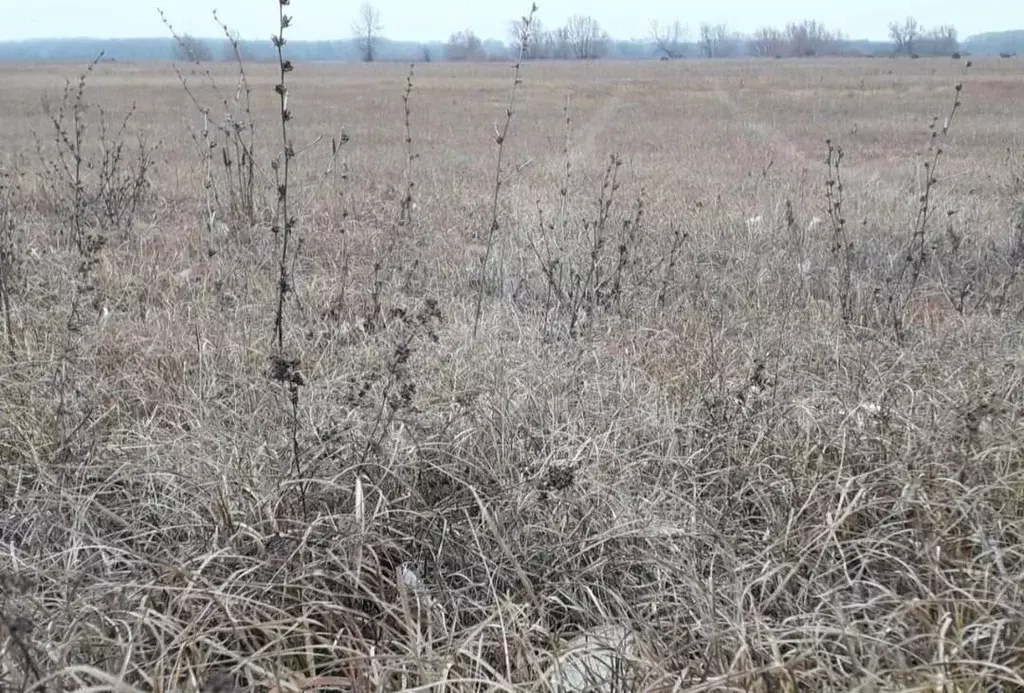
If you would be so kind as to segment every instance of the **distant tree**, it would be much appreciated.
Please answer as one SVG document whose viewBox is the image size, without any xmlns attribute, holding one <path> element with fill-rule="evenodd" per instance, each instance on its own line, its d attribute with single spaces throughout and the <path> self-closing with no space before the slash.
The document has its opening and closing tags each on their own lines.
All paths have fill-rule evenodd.
<svg viewBox="0 0 1024 693">
<path fill-rule="evenodd" d="M 551 58 L 561 60 L 569 60 L 574 59 L 575 55 L 569 36 L 569 33 L 566 27 L 561 27 L 546 34 L 545 45 L 545 51 L 548 52 Z"/>
<path fill-rule="evenodd" d="M 835 44 L 841 39 L 839 32 L 831 32 L 821 23 L 814 20 L 805 20 L 799 23 L 788 23 L 785 34 L 790 56 L 801 56 L 824 55 L 832 52 Z"/>
<path fill-rule="evenodd" d="M 535 29 L 527 53 L 527 59 L 539 60 L 552 59 L 554 56 L 554 40 L 551 32 L 543 28 L 543 26 L 536 18 L 534 21 Z M 516 49 L 516 45 L 512 47 L 513 51 Z"/>
<path fill-rule="evenodd" d="M 958 51 L 959 45 L 957 29 L 950 25 L 944 25 L 927 30 L 923 27 L 912 17 L 908 17 L 903 23 L 893 22 L 889 24 L 889 34 L 897 54 L 903 53 L 915 57 L 922 54 L 935 55 L 949 55 Z"/>
<path fill-rule="evenodd" d="M 914 17 L 909 16 L 901 23 L 895 21 L 890 23 L 889 28 L 889 35 L 895 45 L 896 52 L 901 53 L 912 54 L 916 52 L 916 46 L 917 40 L 920 34 L 920 25 Z"/>
<path fill-rule="evenodd" d="M 377 46 L 383 27 L 381 23 L 379 11 L 369 2 L 363 2 L 356 20 L 352 24 L 352 32 L 358 44 L 361 57 L 364 62 L 374 62 L 377 56 Z"/>
<path fill-rule="evenodd" d="M 478 61 L 486 58 L 482 42 L 471 30 L 465 30 L 452 34 L 445 46 L 445 59 L 452 61 Z"/>
<path fill-rule="evenodd" d="M 702 55 L 707 58 L 714 57 L 716 47 L 714 43 L 712 24 L 704 22 L 699 25 L 699 33 L 698 44 Z"/>
<path fill-rule="evenodd" d="M 175 57 L 180 60 L 186 60 L 192 62 L 212 62 L 214 58 L 213 52 L 209 46 L 204 42 L 187 33 L 176 37 Z"/>
<path fill-rule="evenodd" d="M 753 55 L 759 57 L 780 57 L 788 53 L 789 49 L 784 32 L 778 28 L 772 27 L 763 27 L 755 32 L 748 43 L 748 51 Z"/>
<path fill-rule="evenodd" d="M 524 58 L 532 60 L 551 59 L 558 57 L 559 32 L 548 31 L 540 20 L 533 18 L 530 23 Z M 525 18 L 520 18 L 509 23 L 509 35 L 512 40 L 509 48 L 512 55 L 517 55 L 525 29 Z"/>
<path fill-rule="evenodd" d="M 608 34 L 602 30 L 597 20 L 589 16 L 574 15 L 567 21 L 562 36 L 567 43 L 576 59 L 594 59 L 603 57 L 607 54 L 608 46 L 610 40 Z"/>
<path fill-rule="evenodd" d="M 935 55 L 949 55 L 957 51 L 959 47 L 958 34 L 956 28 L 950 25 L 943 25 L 923 32 L 918 43 L 920 52 Z"/>
<path fill-rule="evenodd" d="M 564 60 L 605 57 L 610 49 L 611 41 L 607 34 L 601 30 L 600 26 L 592 17 L 571 17 L 566 25 L 554 30 L 547 30 L 539 20 L 533 19 L 530 24 L 525 58 L 535 60 Z M 513 54 L 517 54 L 526 30 L 525 18 L 509 22 L 508 29 L 511 42 L 507 49 Z"/>
<path fill-rule="evenodd" d="M 712 25 L 708 23 L 701 23 L 699 30 L 699 46 L 703 55 L 708 58 L 716 58 L 728 54 L 731 50 L 731 37 L 729 33 L 727 25 L 723 24 Z"/>
<path fill-rule="evenodd" d="M 683 46 L 687 30 L 677 19 L 672 22 L 661 26 L 657 20 L 651 21 L 651 39 L 659 53 L 664 57 L 670 59 L 682 58 L 684 51 Z"/>
<path fill-rule="evenodd" d="M 527 25 L 525 17 L 514 20 L 509 23 L 509 35 L 512 40 L 511 51 L 517 55 L 520 46 L 525 44 L 524 59 L 537 59 L 544 56 L 539 55 L 543 46 L 543 37 L 546 33 L 539 20 L 534 19 Z"/>
</svg>

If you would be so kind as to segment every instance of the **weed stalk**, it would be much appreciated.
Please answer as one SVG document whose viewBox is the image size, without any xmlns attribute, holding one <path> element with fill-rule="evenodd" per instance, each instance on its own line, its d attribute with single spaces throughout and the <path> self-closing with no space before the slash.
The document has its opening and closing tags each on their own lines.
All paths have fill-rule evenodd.
<svg viewBox="0 0 1024 693">
<path fill-rule="evenodd" d="M 406 149 L 406 157 L 404 167 L 405 189 L 399 205 L 399 211 L 396 220 L 387 233 L 382 249 L 378 252 L 372 268 L 371 305 L 363 321 L 364 327 L 368 332 L 375 331 L 384 321 L 383 296 L 385 285 L 392 272 L 392 261 L 400 242 L 408 240 L 413 222 L 415 180 L 413 170 L 415 162 L 418 156 L 413 147 L 411 120 L 411 96 L 414 85 L 414 64 L 410 64 L 402 97 L 404 120 L 404 141 Z"/>
<path fill-rule="evenodd" d="M 274 88 L 279 100 L 279 112 L 282 155 L 272 163 L 277 191 L 276 216 L 272 231 L 278 242 L 278 277 L 273 329 L 273 340 L 276 351 L 273 357 L 272 379 L 287 385 L 291 407 L 291 447 L 293 471 L 297 479 L 302 479 L 301 451 L 298 440 L 300 391 L 305 382 L 299 370 L 300 359 L 285 357 L 285 306 L 292 289 L 293 238 L 296 225 L 289 206 L 289 186 L 295 152 L 289 133 L 289 127 L 292 117 L 288 104 L 287 76 L 293 69 L 292 61 L 285 57 L 284 48 L 287 42 L 285 34 L 293 19 L 284 12 L 291 0 L 278 0 L 279 31 L 272 39 L 277 52 L 279 81 Z M 308 516 L 305 482 L 299 484 L 303 518 Z"/>
<path fill-rule="evenodd" d="M 916 218 L 900 264 L 890 281 L 886 300 L 884 325 L 891 328 L 899 341 L 904 338 L 906 312 L 929 255 L 928 251 L 927 234 L 933 211 L 932 197 L 938 181 L 937 170 L 943 151 L 942 143 L 948 138 L 949 129 L 962 103 L 961 98 L 963 83 L 955 84 L 953 101 L 948 115 L 940 126 L 936 115 L 929 126 L 930 135 L 928 148 L 923 166 L 924 179 L 919 197 Z"/>
<path fill-rule="evenodd" d="M 7 342 L 11 353 L 15 353 L 16 341 L 14 332 L 13 309 L 14 295 L 22 274 L 22 267 L 19 237 L 19 225 L 15 213 L 13 198 L 13 184 L 9 182 L 9 175 L 0 171 L 0 311 Z"/>
<path fill-rule="evenodd" d="M 521 68 L 529 47 L 531 26 L 538 8 L 535 2 L 527 15 L 522 18 L 522 27 L 518 48 L 518 54 L 514 67 L 514 76 L 502 128 L 495 131 L 495 141 L 497 148 L 493 194 L 491 208 L 490 222 L 486 238 L 485 251 L 481 261 L 472 333 L 474 340 L 477 335 L 486 285 L 487 271 L 493 250 L 495 235 L 499 228 L 499 204 L 502 182 L 504 147 L 515 109 L 515 102 L 518 89 L 521 84 Z"/>
<path fill-rule="evenodd" d="M 827 151 L 826 162 L 828 173 L 825 184 L 827 213 L 832 233 L 830 252 L 834 261 L 839 265 L 839 300 L 842 319 L 848 325 L 853 319 L 852 273 L 854 254 L 853 244 L 850 239 L 843 209 L 844 195 L 844 186 L 842 176 L 843 149 L 830 138 L 826 140 Z"/>
</svg>

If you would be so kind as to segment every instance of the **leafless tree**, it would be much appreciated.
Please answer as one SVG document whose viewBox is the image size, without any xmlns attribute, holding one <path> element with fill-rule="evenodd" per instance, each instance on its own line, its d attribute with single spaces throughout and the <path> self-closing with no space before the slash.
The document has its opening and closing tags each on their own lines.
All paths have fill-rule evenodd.
<svg viewBox="0 0 1024 693">
<path fill-rule="evenodd" d="M 525 42 L 528 46 L 531 34 L 533 33 L 528 25 L 520 18 L 509 22 L 508 27 L 508 34 L 512 41 L 513 47 L 521 45 Z"/>
<path fill-rule="evenodd" d="M 714 58 L 719 57 L 727 53 L 728 44 L 730 43 L 730 37 L 727 25 L 723 24 L 712 25 L 708 23 L 701 23 L 699 30 L 699 44 L 702 54 L 708 58 Z"/>
<path fill-rule="evenodd" d="M 660 53 L 666 58 L 675 59 L 683 56 L 683 45 L 687 31 L 685 27 L 677 19 L 663 26 L 656 20 L 651 21 L 651 39 Z"/>
<path fill-rule="evenodd" d="M 531 45 L 529 49 L 529 54 L 531 58 L 536 59 L 547 60 L 556 58 L 558 50 L 557 33 L 542 28 L 538 31 L 535 31 Z M 535 19 L 533 23 L 538 24 L 538 20 Z"/>
<path fill-rule="evenodd" d="M 908 16 L 902 24 L 898 22 L 891 22 L 889 26 L 889 34 L 895 45 L 896 53 L 914 54 L 916 45 L 920 32 L 920 26 L 914 17 Z"/>
<path fill-rule="evenodd" d="M 560 60 L 569 60 L 574 59 L 575 55 L 574 50 L 570 42 L 568 29 L 560 26 L 557 30 L 547 32 L 543 39 L 543 49 L 548 57 Z"/>
<path fill-rule="evenodd" d="M 369 2 L 364 2 L 360 7 L 358 17 L 352 24 L 352 31 L 358 43 L 362 59 L 366 62 L 374 62 L 377 52 L 377 46 L 383 27 L 381 23 L 379 11 Z"/>
<path fill-rule="evenodd" d="M 712 25 L 705 22 L 700 24 L 699 29 L 699 36 L 698 43 L 702 54 L 707 58 L 714 57 L 716 47 L 714 42 Z"/>
<path fill-rule="evenodd" d="M 518 47 L 525 44 L 524 59 L 532 59 L 549 58 L 551 55 L 545 55 L 545 51 L 548 35 L 539 20 L 533 19 L 528 25 L 525 18 L 519 18 L 509 23 L 509 34 L 512 40 L 514 52 L 518 54 Z"/>
<path fill-rule="evenodd" d="M 755 56 L 762 57 L 780 57 L 788 53 L 789 49 L 784 32 L 774 27 L 763 27 L 754 33 L 748 45 L 750 53 Z"/>
<path fill-rule="evenodd" d="M 471 30 L 465 30 L 452 34 L 445 46 L 445 59 L 452 61 L 478 61 L 486 58 L 482 42 Z"/>
<path fill-rule="evenodd" d="M 949 55 L 957 51 L 959 46 L 957 29 L 950 25 L 943 25 L 923 32 L 918 42 L 919 46 L 919 51 L 934 55 Z"/>
<path fill-rule="evenodd" d="M 568 21 L 564 28 L 564 37 L 577 59 L 593 59 L 603 57 L 607 52 L 609 37 L 601 28 L 598 22 L 593 18 L 589 16 L 573 15 Z"/>
<path fill-rule="evenodd" d="M 822 23 L 812 20 L 805 20 L 799 23 L 791 23 L 787 25 L 785 34 L 790 56 L 803 56 L 820 55 L 830 53 L 834 44 L 840 40 L 841 36 L 839 32 L 831 32 Z"/>
</svg>

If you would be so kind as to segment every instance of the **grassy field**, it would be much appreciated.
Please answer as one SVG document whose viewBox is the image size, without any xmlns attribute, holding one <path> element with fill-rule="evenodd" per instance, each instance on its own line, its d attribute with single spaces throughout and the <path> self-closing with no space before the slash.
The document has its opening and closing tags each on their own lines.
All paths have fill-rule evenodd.
<svg viewBox="0 0 1024 693">
<path fill-rule="evenodd" d="M 501 66 L 301 65 L 288 75 L 290 239 L 280 345 L 275 336 L 284 225 L 276 213 L 283 162 L 276 66 L 246 65 L 250 107 L 236 69 L 98 63 L 76 97 L 82 66 L 5 66 L 0 80 L 0 689 L 13 691 L 584 691 L 573 672 L 589 661 L 608 682 L 590 684 L 595 691 L 1024 691 L 1024 126 L 1024 75 L 1016 61 L 848 60 L 523 64 L 508 134 L 501 139 L 515 73 Z"/>
</svg>

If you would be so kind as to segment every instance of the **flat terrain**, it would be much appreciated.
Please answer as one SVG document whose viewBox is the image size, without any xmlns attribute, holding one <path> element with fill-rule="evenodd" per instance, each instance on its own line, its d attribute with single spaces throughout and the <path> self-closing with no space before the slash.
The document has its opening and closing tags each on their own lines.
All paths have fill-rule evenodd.
<svg viewBox="0 0 1024 693">
<path fill-rule="evenodd" d="M 1024 71 L 1019 60 L 848 60 L 523 64 L 508 133 L 500 143 L 515 72 L 507 65 L 298 65 L 288 77 L 293 150 L 286 193 L 292 222 L 280 345 L 275 335 L 284 223 L 276 215 L 283 171 L 276 65 L 219 66 L 96 64 L 76 97 L 82 66 L 5 66 L 0 81 L 0 689 L 9 690 L 295 690 L 571 690 L 564 651 L 573 638 L 602 629 L 620 650 L 595 691 L 947 691 L 1024 690 Z"/>
</svg>

